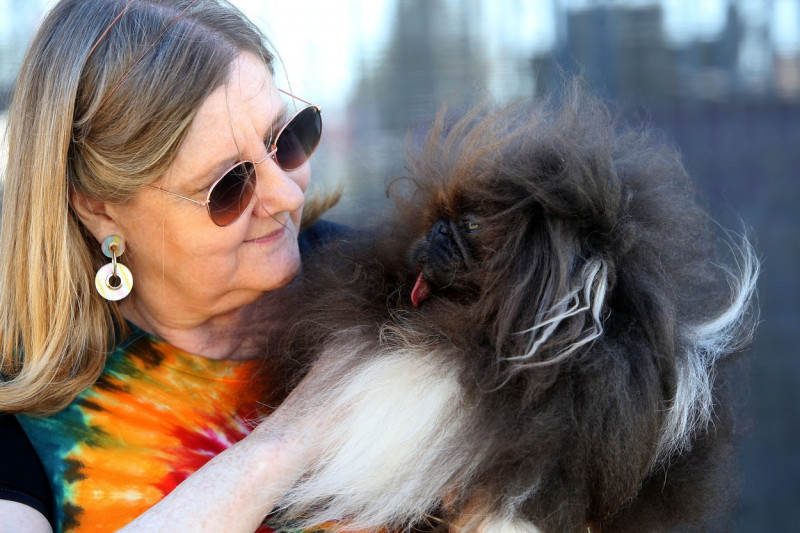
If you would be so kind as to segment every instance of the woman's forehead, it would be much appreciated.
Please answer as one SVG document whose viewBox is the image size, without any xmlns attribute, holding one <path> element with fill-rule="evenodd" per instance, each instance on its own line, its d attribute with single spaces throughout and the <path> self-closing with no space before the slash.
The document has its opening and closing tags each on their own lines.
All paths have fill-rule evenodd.
<svg viewBox="0 0 800 533">
<path fill-rule="evenodd" d="M 189 176 L 193 181 L 203 176 L 220 172 L 242 159 L 260 158 L 264 149 L 264 141 L 269 135 L 275 121 L 280 119 L 285 113 L 285 105 L 265 64 L 253 54 L 242 54 L 234 61 L 227 83 L 214 90 L 199 108 L 195 116 L 173 164 L 181 173 Z"/>
<path fill-rule="evenodd" d="M 226 83 L 213 91 L 200 107 L 189 129 L 188 136 L 213 137 L 215 141 L 219 141 L 219 136 L 225 131 L 235 136 L 249 135 L 248 129 L 256 129 L 261 138 L 271 124 L 275 115 L 283 111 L 283 103 L 278 90 L 265 64 L 258 58 L 250 54 L 242 54 L 235 60 Z"/>
</svg>

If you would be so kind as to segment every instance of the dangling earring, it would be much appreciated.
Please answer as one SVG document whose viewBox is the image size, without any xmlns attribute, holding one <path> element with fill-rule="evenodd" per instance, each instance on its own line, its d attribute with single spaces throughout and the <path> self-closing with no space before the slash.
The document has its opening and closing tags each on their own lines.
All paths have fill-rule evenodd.
<svg viewBox="0 0 800 533">
<path fill-rule="evenodd" d="M 112 259 L 112 262 L 101 267 L 98 271 L 95 278 L 95 285 L 98 292 L 105 299 L 111 301 L 117 301 L 123 299 L 131 292 L 133 284 L 133 279 L 130 270 L 124 265 L 118 263 L 116 259 L 124 253 L 124 244 L 121 238 L 115 235 L 111 235 L 105 239 L 102 244 L 102 250 L 104 255 Z"/>
</svg>

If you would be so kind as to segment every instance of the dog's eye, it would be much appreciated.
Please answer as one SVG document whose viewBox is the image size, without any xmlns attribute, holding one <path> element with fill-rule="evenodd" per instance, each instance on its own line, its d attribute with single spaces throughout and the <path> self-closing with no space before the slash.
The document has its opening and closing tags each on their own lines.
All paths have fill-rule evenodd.
<svg viewBox="0 0 800 533">
<path fill-rule="evenodd" d="M 479 223 L 474 220 L 470 218 L 464 218 L 461 225 L 464 230 L 471 233 L 478 231 L 481 227 Z"/>
</svg>

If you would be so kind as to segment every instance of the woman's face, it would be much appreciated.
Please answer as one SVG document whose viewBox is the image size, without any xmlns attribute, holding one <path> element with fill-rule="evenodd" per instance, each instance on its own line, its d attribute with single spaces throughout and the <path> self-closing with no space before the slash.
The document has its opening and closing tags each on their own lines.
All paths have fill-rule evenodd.
<svg viewBox="0 0 800 533">
<path fill-rule="evenodd" d="M 257 180 L 254 199 L 238 220 L 224 228 L 212 223 L 205 207 L 152 188 L 146 188 L 129 203 L 113 207 L 127 249 L 120 260 L 132 270 L 135 289 L 121 304 L 123 314 L 137 322 L 166 322 L 175 327 L 192 327 L 206 322 L 209 318 L 231 312 L 253 301 L 264 292 L 281 287 L 293 278 L 300 265 L 297 236 L 304 198 L 310 177 L 308 163 L 290 173 L 280 169 L 271 157 L 256 165 Z M 155 185 L 166 190 L 200 201 L 205 201 L 210 186 L 227 169 L 240 160 L 262 161 L 267 153 L 265 143 L 291 116 L 264 63 L 254 55 L 244 53 L 235 60 L 228 83 L 214 91 L 201 106 L 170 169 Z"/>
</svg>

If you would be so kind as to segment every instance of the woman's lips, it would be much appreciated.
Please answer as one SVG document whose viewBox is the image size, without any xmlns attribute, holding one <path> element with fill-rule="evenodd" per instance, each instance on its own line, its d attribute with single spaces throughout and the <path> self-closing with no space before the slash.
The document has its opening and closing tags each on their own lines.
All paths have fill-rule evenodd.
<svg viewBox="0 0 800 533">
<path fill-rule="evenodd" d="M 265 244 L 275 242 L 279 240 L 284 234 L 287 230 L 287 228 L 283 226 L 272 232 L 262 236 L 251 239 L 246 240 L 245 243 L 258 244 Z"/>
</svg>

